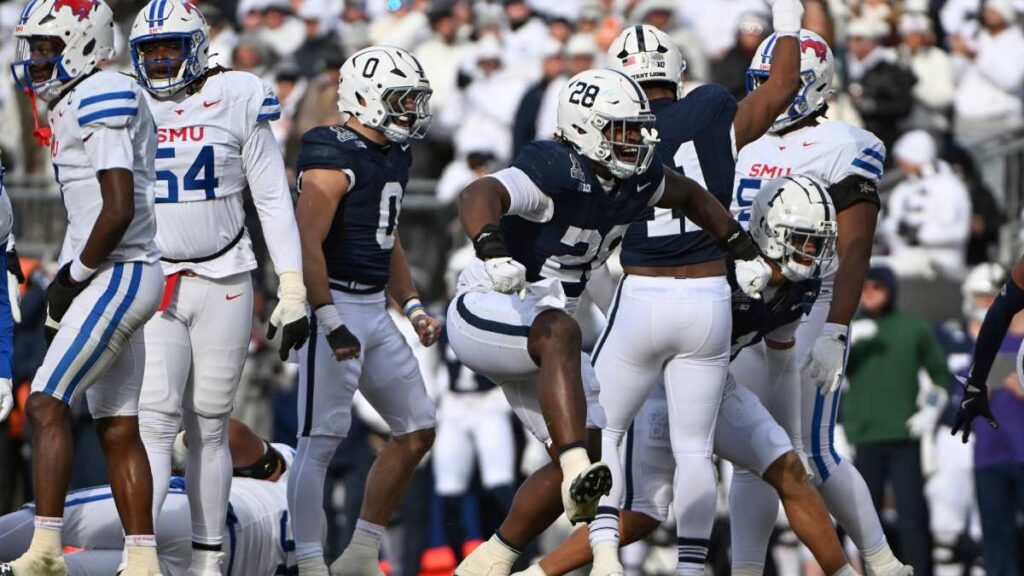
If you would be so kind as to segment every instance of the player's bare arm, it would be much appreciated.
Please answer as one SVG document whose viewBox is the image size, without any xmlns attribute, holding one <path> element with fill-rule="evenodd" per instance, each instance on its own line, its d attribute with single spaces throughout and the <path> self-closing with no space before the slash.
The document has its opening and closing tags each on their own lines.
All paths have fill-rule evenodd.
<svg viewBox="0 0 1024 576">
<path fill-rule="evenodd" d="M 360 352 L 360 343 L 344 326 L 334 306 L 329 287 L 327 269 L 322 246 L 331 226 L 340 201 L 349 192 L 350 184 L 348 176 L 342 170 L 315 169 L 302 172 L 301 191 L 296 208 L 296 219 L 300 235 L 304 276 L 308 300 L 321 325 L 327 332 L 327 336 L 337 359 L 341 361 L 357 357 Z M 335 340 L 330 339 L 337 333 Z"/>
<path fill-rule="evenodd" d="M 485 177 L 476 180 L 467 186 L 460 194 L 457 200 L 457 204 L 460 220 L 464 230 L 470 238 L 474 238 L 488 224 L 497 224 L 501 217 L 509 208 L 511 200 L 508 192 L 498 180 L 489 177 Z"/>
<path fill-rule="evenodd" d="M 395 231 L 395 243 L 392 251 L 390 267 L 390 280 L 387 286 L 389 296 L 400 305 L 404 313 L 415 328 L 421 344 L 428 347 L 435 344 L 440 335 L 441 329 L 440 322 L 428 314 L 421 301 L 418 292 L 412 279 L 408 264 L 398 231 Z"/>
<path fill-rule="evenodd" d="M 461 192 L 457 202 L 460 220 L 467 235 L 472 239 L 477 257 L 485 262 L 485 270 L 490 279 L 495 290 L 504 293 L 513 293 L 522 290 L 525 285 L 525 267 L 512 259 L 502 236 L 498 223 L 502 215 L 510 209 L 511 197 L 504 185 L 495 178 L 487 177 L 474 181 Z"/>
<path fill-rule="evenodd" d="M 837 251 L 839 258 L 839 265 L 835 283 L 834 295 L 827 322 L 848 325 L 857 309 L 859 303 L 861 288 L 869 268 L 871 251 L 879 209 L 876 205 L 866 202 L 860 202 L 840 212 L 837 217 L 840 232 L 837 241 Z"/>
<path fill-rule="evenodd" d="M 734 124 L 736 146 L 737 150 L 760 137 L 769 129 L 776 118 L 790 106 L 800 86 L 800 46 L 799 29 L 803 8 L 799 0 L 774 0 L 773 11 L 777 41 L 773 53 L 770 75 L 764 83 L 739 102 Z M 787 21 L 783 25 L 780 20 Z"/>
</svg>

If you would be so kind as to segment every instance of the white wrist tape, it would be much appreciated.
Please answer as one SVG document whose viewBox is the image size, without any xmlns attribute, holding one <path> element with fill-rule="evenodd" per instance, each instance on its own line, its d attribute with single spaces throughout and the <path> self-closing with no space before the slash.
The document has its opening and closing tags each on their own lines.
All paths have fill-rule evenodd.
<svg viewBox="0 0 1024 576">
<path fill-rule="evenodd" d="M 773 14 L 773 28 L 777 36 L 798 36 L 801 29 L 801 25 L 804 9 L 800 0 L 775 0 L 772 10 Z"/>
<path fill-rule="evenodd" d="M 88 267 L 82 263 L 80 257 L 76 257 L 71 264 L 69 272 L 72 280 L 76 282 L 83 282 L 91 278 L 96 273 L 96 269 Z"/>
<path fill-rule="evenodd" d="M 319 325 L 327 335 L 339 327 L 344 325 L 337 310 L 333 304 L 327 304 L 316 308 L 315 313 Z"/>
</svg>

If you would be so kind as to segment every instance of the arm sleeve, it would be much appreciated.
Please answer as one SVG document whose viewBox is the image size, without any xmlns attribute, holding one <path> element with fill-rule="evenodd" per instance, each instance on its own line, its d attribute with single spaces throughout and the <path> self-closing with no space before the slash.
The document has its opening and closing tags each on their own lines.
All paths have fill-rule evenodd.
<svg viewBox="0 0 1024 576">
<path fill-rule="evenodd" d="M 876 180 L 866 178 L 859 175 L 851 175 L 829 187 L 828 192 L 838 213 L 858 203 L 865 202 L 872 204 L 878 207 L 882 206 L 878 190 L 878 184 Z"/>
<path fill-rule="evenodd" d="M 119 169 L 134 170 L 134 147 L 130 132 L 127 127 L 112 127 L 100 125 L 91 128 L 87 131 L 83 130 L 82 136 L 85 149 L 91 163 L 96 172 L 112 169 Z"/>
<path fill-rule="evenodd" d="M 986 315 L 975 345 L 974 360 L 970 373 L 973 382 L 980 387 L 986 385 L 992 364 L 1015 314 L 1024 308 L 1024 289 L 1018 286 L 1011 277 L 996 298 Z"/>
<path fill-rule="evenodd" d="M 268 250 L 278 274 L 287 270 L 302 270 L 300 241 L 282 155 L 270 128 L 266 123 L 261 123 L 245 142 L 242 151 L 243 168 L 251 189 L 254 203 L 260 219 Z"/>
<path fill-rule="evenodd" d="M 519 216 L 529 221 L 541 223 L 549 221 L 554 213 L 554 202 L 550 197 L 544 194 L 525 172 L 515 167 L 510 167 L 489 175 L 501 183 L 506 189 L 510 197 L 510 205 L 506 215 Z"/>
</svg>

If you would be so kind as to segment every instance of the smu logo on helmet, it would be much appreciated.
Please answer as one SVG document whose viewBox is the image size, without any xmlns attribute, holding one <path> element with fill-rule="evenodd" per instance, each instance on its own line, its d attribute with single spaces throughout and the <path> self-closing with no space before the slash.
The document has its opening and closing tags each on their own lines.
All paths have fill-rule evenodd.
<svg viewBox="0 0 1024 576">
<path fill-rule="evenodd" d="M 71 9 L 73 15 L 77 17 L 79 21 L 83 21 L 87 19 L 94 8 L 98 7 L 100 0 L 56 0 L 53 10 L 54 14 L 58 13 L 61 9 L 66 7 Z"/>
<path fill-rule="evenodd" d="M 815 55 L 822 63 L 827 60 L 828 48 L 824 42 L 809 38 L 803 38 L 801 41 L 801 54 L 809 49 L 813 51 Z"/>
</svg>

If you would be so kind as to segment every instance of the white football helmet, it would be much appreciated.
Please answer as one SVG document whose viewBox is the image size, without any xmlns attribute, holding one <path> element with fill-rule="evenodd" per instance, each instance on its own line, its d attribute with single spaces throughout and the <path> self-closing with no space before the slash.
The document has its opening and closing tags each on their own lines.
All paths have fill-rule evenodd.
<svg viewBox="0 0 1024 576">
<path fill-rule="evenodd" d="M 654 158 L 658 138 L 654 116 L 651 112 L 648 99 L 638 84 L 621 72 L 604 69 L 593 69 L 578 74 L 570 79 L 561 90 L 558 97 L 556 137 L 570 144 L 581 154 L 607 167 L 615 178 L 626 179 L 645 172 Z"/>
<path fill-rule="evenodd" d="M 656 27 L 644 24 L 626 28 L 612 43 L 607 51 L 606 64 L 608 68 L 624 73 L 640 84 L 651 83 L 666 83 L 675 87 L 677 99 L 682 97 L 682 78 L 687 65 L 679 49 L 669 36 Z"/>
<path fill-rule="evenodd" d="M 783 276 L 792 281 L 806 280 L 822 273 L 834 258 L 838 228 L 835 209 L 833 203 L 824 187 L 810 176 L 794 175 L 775 179 L 764 183 L 753 201 L 749 231 L 764 256 L 775 261 L 780 265 Z"/>
<path fill-rule="evenodd" d="M 1002 289 L 1009 277 L 1008 270 L 998 263 L 982 263 L 971 269 L 967 275 L 962 286 L 962 310 L 965 317 L 969 320 L 983 321 L 989 307 L 982 307 L 975 301 L 976 297 L 985 296 L 995 297 Z"/>
<path fill-rule="evenodd" d="M 11 68 L 18 86 L 36 94 L 42 99 L 48 101 L 58 96 L 63 89 L 73 81 L 93 71 L 101 61 L 111 58 L 114 52 L 113 14 L 110 8 L 101 0 L 29 0 L 20 15 L 14 31 L 17 42 L 17 56 Z M 63 45 L 58 53 L 52 56 L 32 58 L 33 41 L 49 39 Z M 52 67 L 48 78 L 37 81 L 32 78 L 32 67 L 39 71 L 41 67 Z"/>
<path fill-rule="evenodd" d="M 208 69 L 209 27 L 201 11 L 188 0 L 152 0 L 137 15 L 132 26 L 129 43 L 133 62 L 140 84 L 151 93 L 158 96 L 170 96 L 205 74 Z M 151 42 L 166 41 L 180 41 L 181 59 L 166 59 L 158 60 L 146 58 L 146 45 Z M 167 78 L 152 78 L 148 69 L 163 65 L 168 68 Z"/>
<path fill-rule="evenodd" d="M 338 107 L 341 112 L 352 115 L 363 124 L 380 131 L 392 142 L 404 142 L 410 139 L 422 139 L 426 133 L 431 121 L 429 102 L 432 90 L 421 64 L 412 54 L 400 48 L 385 46 L 372 46 L 356 52 L 341 66 L 340 75 Z"/>
<path fill-rule="evenodd" d="M 770 131 L 777 132 L 811 115 L 825 106 L 833 91 L 832 87 L 835 65 L 833 53 L 823 38 L 810 30 L 802 29 L 799 36 L 801 54 L 800 69 L 801 87 L 789 108 L 775 119 Z M 746 85 L 748 93 L 754 90 L 769 77 L 774 48 L 777 38 L 776 34 L 772 34 L 760 44 L 746 73 Z"/>
</svg>

